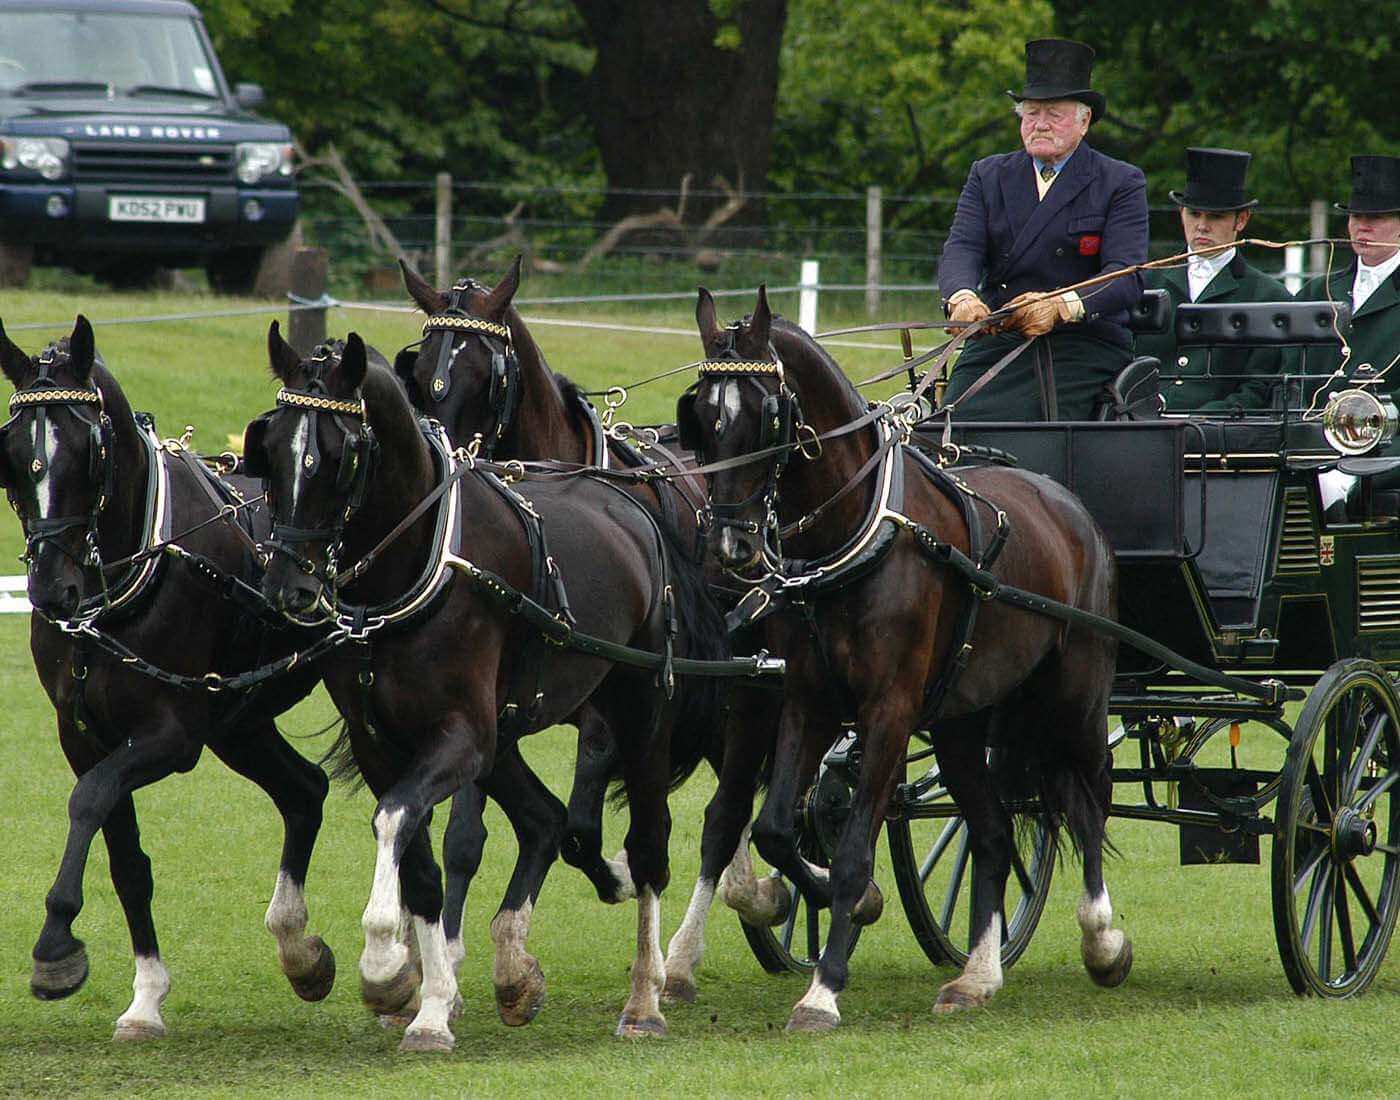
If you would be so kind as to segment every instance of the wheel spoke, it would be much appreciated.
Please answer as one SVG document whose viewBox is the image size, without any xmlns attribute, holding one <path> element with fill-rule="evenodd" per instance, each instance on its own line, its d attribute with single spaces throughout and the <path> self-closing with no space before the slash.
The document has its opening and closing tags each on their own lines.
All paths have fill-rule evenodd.
<svg viewBox="0 0 1400 1100">
<path fill-rule="evenodd" d="M 1366 737 L 1349 769 L 1344 790 L 1341 796 L 1341 801 L 1344 805 L 1356 793 L 1366 768 L 1372 757 L 1388 719 L 1384 712 L 1380 712 L 1368 731 Z"/>
<path fill-rule="evenodd" d="M 790 909 L 788 917 L 783 927 L 781 941 L 785 952 L 790 953 L 797 918 L 800 909 L 804 908 L 806 904 L 795 884 L 789 884 Z"/>
<path fill-rule="evenodd" d="M 1330 864 L 1323 864 L 1316 872 L 1310 887 L 1304 911 L 1304 917 L 1300 931 L 1300 940 L 1305 954 L 1308 950 L 1311 938 L 1315 929 L 1322 899 L 1325 893 L 1324 886 L 1330 884 Z"/>
<path fill-rule="evenodd" d="M 1395 785 L 1400 776 L 1400 771 L 1391 771 L 1384 777 L 1378 780 L 1357 803 L 1355 809 L 1362 814 L 1383 794 Z"/>
<path fill-rule="evenodd" d="M 942 908 L 940 924 L 946 929 L 951 927 L 953 914 L 967 864 L 969 860 L 970 844 L 970 837 L 965 833 L 961 841 L 955 858 L 954 871 L 946 892 Z"/>
<path fill-rule="evenodd" d="M 1370 925 L 1377 928 L 1381 925 L 1381 917 L 1357 871 L 1354 864 L 1348 863 L 1344 869 L 1345 878 L 1362 909 Z"/>
<path fill-rule="evenodd" d="M 1334 817 L 1332 804 L 1328 799 L 1322 778 L 1318 771 L 1314 761 L 1309 760 L 1305 777 L 1308 788 L 1313 798 L 1313 809 L 1321 821 L 1330 825 Z"/>
<path fill-rule="evenodd" d="M 1333 895 L 1332 883 L 1335 876 L 1335 868 L 1329 864 L 1324 875 L 1325 885 L 1321 892 L 1318 937 L 1318 974 L 1325 981 L 1330 980 L 1332 967 Z"/>
<path fill-rule="evenodd" d="M 1307 879 L 1317 868 L 1319 863 L 1329 855 L 1329 847 L 1325 844 L 1318 844 L 1309 855 L 1294 879 L 1293 890 L 1295 894 L 1299 892 Z"/>
<path fill-rule="evenodd" d="M 928 878 L 937 862 L 942 856 L 955 835 L 966 825 L 962 818 L 958 817 L 949 820 L 919 869 L 919 877 L 921 884 L 926 883 Z"/>
<path fill-rule="evenodd" d="M 1334 908 L 1343 955 L 1345 969 L 1344 974 L 1353 974 L 1357 968 L 1357 959 L 1345 886 L 1341 875 L 1335 875 Z"/>
<path fill-rule="evenodd" d="M 1024 862 L 1018 846 L 1013 843 L 1011 850 L 1012 869 L 1020 885 L 1023 895 L 1028 898 L 1035 894 L 1035 885 Z"/>
</svg>

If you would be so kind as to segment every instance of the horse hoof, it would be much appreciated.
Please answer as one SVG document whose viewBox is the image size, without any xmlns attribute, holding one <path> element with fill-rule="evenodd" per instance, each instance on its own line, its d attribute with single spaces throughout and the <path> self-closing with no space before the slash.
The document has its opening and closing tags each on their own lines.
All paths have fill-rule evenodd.
<svg viewBox="0 0 1400 1100">
<path fill-rule="evenodd" d="M 129 1022 L 119 1021 L 112 1039 L 117 1042 L 142 1042 L 160 1039 L 165 1037 L 166 1031 L 163 1024 L 143 1021 L 135 1021 Z"/>
<path fill-rule="evenodd" d="M 664 1037 L 668 1034 L 667 1025 L 664 1019 L 660 1017 L 635 1018 L 624 1015 L 620 1020 L 614 1035 L 620 1038 L 651 1038 Z"/>
<path fill-rule="evenodd" d="M 980 1008 L 986 1005 L 990 999 L 986 994 L 969 992 L 953 984 L 949 984 L 941 988 L 933 1006 L 933 1012 L 941 1014 L 947 1014 Z"/>
<path fill-rule="evenodd" d="M 414 1030 L 410 1029 L 405 1034 L 398 1048 L 400 1053 L 447 1053 L 453 1051 L 455 1044 L 455 1038 L 450 1031 L 445 1030 L 440 1032 L 427 1029 Z"/>
<path fill-rule="evenodd" d="M 840 1018 L 838 1013 L 828 1010 L 800 1004 L 793 1009 L 785 1030 L 791 1032 L 825 1033 L 834 1030 L 838 1027 Z"/>
<path fill-rule="evenodd" d="M 534 1019 L 546 1001 L 546 984 L 543 972 L 537 960 L 531 957 L 527 974 L 522 980 L 503 987 L 498 987 L 495 992 L 499 1017 L 505 1025 L 513 1027 L 526 1025 Z"/>
<path fill-rule="evenodd" d="M 1122 947 L 1116 959 L 1105 967 L 1097 968 L 1090 966 L 1086 963 L 1086 970 L 1093 981 L 1098 985 L 1105 988 L 1111 988 L 1121 985 L 1130 973 L 1133 959 L 1131 941 L 1125 937 Z"/>
<path fill-rule="evenodd" d="M 294 977 L 289 976 L 289 981 L 295 993 L 303 1000 L 309 1002 L 317 1002 L 325 998 L 332 990 L 336 974 L 335 956 L 329 946 L 318 936 L 308 937 L 308 942 L 317 947 L 317 958 L 311 968 L 304 974 Z"/>
<path fill-rule="evenodd" d="M 31 993 L 40 1000 L 51 1001 L 66 998 L 81 988 L 89 974 L 89 964 L 84 946 L 80 942 L 75 952 L 61 959 L 50 961 L 34 959 L 30 985 Z"/>
<path fill-rule="evenodd" d="M 363 1002 L 380 1016 L 396 1014 L 409 1003 L 419 988 L 421 977 L 416 967 L 409 961 L 394 977 L 385 982 L 374 982 L 361 975 L 361 994 Z"/>
<path fill-rule="evenodd" d="M 863 894 L 852 911 L 852 923 L 858 926 L 866 926 L 874 924 L 882 916 L 884 905 L 883 894 L 872 878 L 868 884 Z"/>
<path fill-rule="evenodd" d="M 695 1003 L 698 997 L 698 989 L 694 982 L 688 978 L 674 977 L 668 977 L 665 983 L 662 996 L 664 1001 L 690 1004 Z"/>
</svg>

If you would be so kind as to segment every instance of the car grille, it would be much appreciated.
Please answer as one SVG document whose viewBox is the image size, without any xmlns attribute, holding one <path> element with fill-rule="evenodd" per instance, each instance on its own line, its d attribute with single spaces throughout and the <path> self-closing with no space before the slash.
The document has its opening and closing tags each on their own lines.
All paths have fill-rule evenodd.
<svg viewBox="0 0 1400 1100">
<path fill-rule="evenodd" d="M 234 171 L 233 145 L 208 143 L 195 144 L 153 143 L 141 144 L 119 143 L 75 143 L 72 150 L 75 179 L 80 182 L 153 183 L 159 184 L 224 182 L 232 180 Z"/>
</svg>

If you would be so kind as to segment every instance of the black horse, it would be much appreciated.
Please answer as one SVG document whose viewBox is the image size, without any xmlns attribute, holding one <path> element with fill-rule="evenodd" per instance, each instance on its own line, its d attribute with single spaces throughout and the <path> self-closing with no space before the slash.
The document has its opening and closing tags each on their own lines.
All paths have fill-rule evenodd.
<svg viewBox="0 0 1400 1100">
<path fill-rule="evenodd" d="M 427 316 L 423 339 L 400 354 L 394 366 L 419 411 L 440 421 L 457 445 L 476 444 L 489 458 L 590 464 L 622 470 L 660 461 L 680 470 L 693 460 L 674 440 L 664 446 L 640 433 L 634 440 L 643 451 L 607 433 L 576 383 L 551 368 L 513 302 L 521 278 L 519 257 L 493 288 L 464 278 L 445 291 L 432 287 L 406 265 L 401 265 L 407 294 Z M 756 781 L 775 741 L 779 697 L 772 689 L 731 684 L 725 721 L 715 730 L 705 752 L 721 781 L 706 815 L 701 872 L 683 922 L 667 948 L 667 999 L 690 1001 L 696 997 L 694 972 L 703 954 L 706 916 L 723 874 L 722 896 L 752 924 L 772 924 L 784 918 L 789 899 L 775 879 L 754 877 L 743 832 L 751 814 Z M 586 704 L 571 720 L 579 729 L 577 764 L 562 848 L 563 859 L 584 871 L 603 900 L 617 902 L 633 894 L 624 852 L 610 861 L 602 856 L 602 819 L 608 776 L 615 765 L 612 738 L 596 710 Z M 461 915 L 470 871 L 478 865 L 485 833 L 480 823 L 480 792 L 469 786 L 456 798 L 443 846 L 447 881 L 444 926 L 454 958 L 460 958 Z M 706 502 L 699 478 L 680 477 L 633 484 L 629 491 L 688 547 L 699 545 L 698 517 Z M 717 569 L 709 580 L 725 580 Z"/>
<path fill-rule="evenodd" d="M 112 880 L 126 916 L 136 960 L 135 998 L 117 1024 L 116 1039 L 146 1039 L 165 1034 L 160 1008 L 170 985 L 151 914 L 153 883 L 150 861 L 142 849 L 131 792 L 173 773 L 192 769 L 206 743 L 221 760 L 268 792 L 284 821 L 281 867 L 265 924 L 277 938 L 280 964 L 299 996 L 314 1001 L 329 993 L 335 974 L 333 954 L 319 937 L 307 937 L 304 882 L 328 787 L 325 773 L 290 748 L 272 718 L 311 691 L 316 674 L 300 670 L 248 692 L 223 692 L 152 679 L 99 641 L 104 637 L 166 671 L 197 680 L 211 673 L 233 674 L 290 655 L 300 631 L 262 629 L 248 607 L 223 595 L 237 584 L 257 584 L 254 542 L 220 512 L 231 505 L 194 461 L 157 442 L 149 422 L 136 419 L 119 385 L 97 357 L 91 325 L 80 315 L 71 334 L 31 359 L 0 331 L 0 368 L 15 388 L 9 421 L 0 428 L 0 481 L 24 528 L 31 618 L 31 648 L 38 675 L 55 708 L 61 747 L 78 780 L 69 802 L 70 830 L 56 880 L 48 895 L 46 921 L 34 949 L 31 989 L 42 1000 L 70 996 L 89 973 L 86 951 L 71 929 L 82 905 L 82 880 L 91 841 L 100 828 L 108 847 Z M 179 540 L 181 554 L 160 553 L 121 565 L 160 538 L 197 527 Z"/>
<path fill-rule="evenodd" d="M 362 993 L 373 1008 L 392 1012 L 411 991 L 410 959 L 395 938 L 401 903 L 413 917 L 423 970 L 421 1008 L 405 1034 L 404 1049 L 446 1049 L 454 1044 L 448 1022 L 457 987 L 441 922 L 443 882 L 422 829 L 435 805 L 474 781 L 507 811 L 520 841 L 520 858 L 491 932 L 498 948 L 493 975 L 498 1002 L 531 1009 L 543 994 L 543 974 L 524 948 L 534 903 L 564 831 L 563 808 L 503 740 L 561 722 L 590 699 L 614 733 L 631 816 L 626 853 L 639 904 L 638 954 L 619 1034 L 662 1034 L 658 898 L 667 881 L 668 787 L 693 770 L 716 712 L 717 693 L 712 683 L 681 678 L 670 699 L 653 673 L 543 640 L 540 626 L 521 619 L 514 593 L 536 592 L 555 603 L 550 636 L 570 630 L 650 652 L 713 658 L 728 654 L 722 621 L 705 592 L 698 570 L 633 500 L 610 485 L 584 478 L 530 485 L 527 496 L 489 472 L 457 469 L 436 429 L 419 421 L 395 375 L 366 363 L 364 344 L 351 333 L 339 359 L 302 361 L 272 330 L 268 342 L 273 372 L 284 382 L 277 409 L 248 425 L 244 459 L 266 479 L 273 510 L 272 560 L 263 585 L 269 599 L 294 619 L 331 612 L 354 629 L 357 644 L 322 658 L 324 681 L 347 723 L 343 747 L 379 800 L 373 819 L 378 848 L 374 886 L 363 919 Z"/>
<path fill-rule="evenodd" d="M 951 549 L 978 559 L 992 544 L 976 545 L 969 529 L 992 529 L 1004 515 L 1010 531 L 993 569 L 996 579 L 1104 616 L 1115 612 L 1116 572 L 1111 550 L 1090 516 L 1073 496 L 1049 479 L 1010 469 L 966 470 L 955 482 L 901 443 L 893 415 L 875 416 L 827 354 L 801 330 L 772 316 L 762 289 L 752 316 L 725 329 L 717 323 L 713 299 L 702 291 L 696 315 L 707 357 L 700 379 L 678 404 L 678 425 L 707 461 L 740 460 L 713 475 L 711 552 L 730 573 L 767 582 L 781 610 L 768 619 L 771 649 L 786 658 L 785 701 L 771 787 L 752 834 L 760 852 L 793 879 L 809 899 L 833 906 L 827 944 L 811 986 L 792 1012 L 790 1029 L 825 1030 L 838 1024 L 837 995 L 847 983 L 849 930 L 870 888 L 873 846 L 903 768 L 909 735 L 930 723 L 942 774 L 967 823 L 975 866 L 971 956 L 962 974 L 940 990 L 935 1006 L 942 1011 L 982 1004 L 1000 987 L 1004 888 L 1011 862 L 1013 822 L 999 794 L 1011 780 L 1034 788 L 1083 853 L 1085 891 L 1078 910 L 1085 966 L 1101 985 L 1123 981 L 1131 961 L 1130 945 L 1115 928 L 1102 875 L 1104 828 L 1111 788 L 1105 730 L 1116 647 L 1110 638 L 981 599 L 945 564 Z M 859 779 L 828 878 L 804 861 L 794 845 L 793 814 L 801 777 L 837 736 L 844 718 L 859 735 Z M 1000 785 L 987 766 L 989 746 L 1008 769 Z M 863 428 L 827 435 L 866 417 Z"/>
</svg>

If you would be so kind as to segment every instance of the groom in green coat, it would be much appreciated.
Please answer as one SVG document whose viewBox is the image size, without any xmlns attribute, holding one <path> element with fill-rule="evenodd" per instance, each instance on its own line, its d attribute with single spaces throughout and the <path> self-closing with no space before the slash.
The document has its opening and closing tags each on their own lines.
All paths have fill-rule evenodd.
<svg viewBox="0 0 1400 1100">
<path fill-rule="evenodd" d="M 1187 249 L 1197 253 L 1185 267 L 1146 272 L 1146 287 L 1167 290 L 1174 311 L 1182 303 L 1254 303 L 1292 300 L 1284 284 L 1253 267 L 1232 245 L 1242 234 L 1258 201 L 1248 197 L 1245 181 L 1251 155 L 1247 152 L 1209 148 L 1188 148 L 1186 190 L 1168 192 L 1179 208 Z M 1162 393 L 1168 411 L 1219 414 L 1270 407 L 1275 380 L 1287 360 L 1282 348 L 1177 348 L 1173 322 L 1165 335 L 1138 335 L 1135 354 L 1158 357 L 1162 365 Z"/>
</svg>

